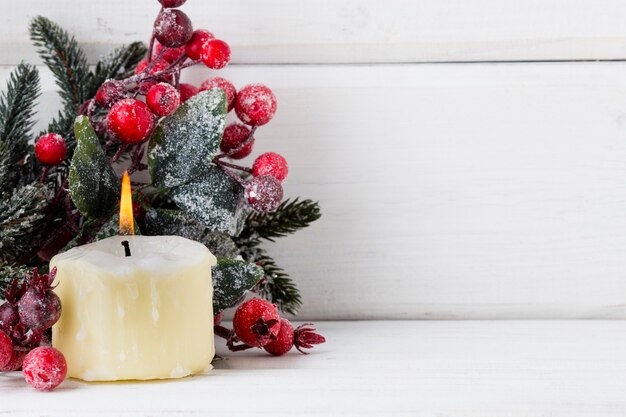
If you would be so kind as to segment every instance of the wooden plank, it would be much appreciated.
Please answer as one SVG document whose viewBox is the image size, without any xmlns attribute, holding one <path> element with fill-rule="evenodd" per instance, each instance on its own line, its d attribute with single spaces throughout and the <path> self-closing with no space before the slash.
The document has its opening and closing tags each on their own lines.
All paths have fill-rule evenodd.
<svg viewBox="0 0 626 417">
<path fill-rule="evenodd" d="M 268 248 L 292 275 L 304 292 L 303 318 L 624 318 L 626 286 L 626 149 L 626 63 L 572 64 L 486 64 L 358 66 L 236 66 L 225 72 L 238 86 L 257 80 L 273 87 L 280 101 L 276 119 L 258 132 L 255 154 L 271 150 L 284 154 L 291 164 L 285 193 L 319 200 L 324 211 L 321 222 Z M 41 112 L 43 121 L 54 115 L 57 105 L 52 82 L 46 74 Z M 196 70 L 189 79 L 198 84 L 208 72 Z M 6 79 L 7 68 L 0 73 Z"/>
<path fill-rule="evenodd" d="M 462 0 L 318 0 L 314 1 L 268 0 L 261 2 L 250 0 L 190 0 L 183 7 L 198 27 L 206 27 L 232 44 L 235 63 L 349 63 L 553 60 L 577 60 L 626 59 L 626 28 L 623 23 L 626 12 L 626 3 L 619 0 L 533 0 L 521 2 L 514 0 L 478 0 L 469 2 Z M 0 28 L 0 64 L 15 64 L 24 59 L 32 61 L 36 58 L 27 36 L 27 22 L 37 14 L 48 16 L 73 32 L 84 45 L 92 62 L 114 46 L 137 40 L 147 41 L 158 4 L 153 0 L 90 2 L 88 6 L 82 0 L 14 1 L 5 11 Z"/>
<path fill-rule="evenodd" d="M 294 351 L 278 359 L 259 351 L 232 353 L 221 351 L 228 359 L 217 363 L 211 374 L 181 380 L 146 383 L 85 384 L 78 381 L 66 381 L 57 391 L 44 395 L 28 387 L 19 373 L 0 374 L 0 414 L 13 417 L 37 415 L 56 416 L 186 416 L 209 415 L 232 416 L 405 416 L 540 417 L 549 416 L 588 417 L 620 416 L 626 408 L 624 393 L 626 386 L 626 323 L 617 321 L 523 322 L 324 322 L 318 326 L 327 337 L 328 343 L 317 348 L 307 357 Z"/>
</svg>

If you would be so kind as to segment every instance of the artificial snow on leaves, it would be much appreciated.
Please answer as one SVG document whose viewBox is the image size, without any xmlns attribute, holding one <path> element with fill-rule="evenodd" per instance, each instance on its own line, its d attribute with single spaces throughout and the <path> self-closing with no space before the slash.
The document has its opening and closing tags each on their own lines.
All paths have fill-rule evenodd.
<svg viewBox="0 0 626 417">
<path fill-rule="evenodd" d="M 237 236 L 244 224 L 248 212 L 244 197 L 244 189 L 242 185 L 219 168 L 215 166 L 207 167 L 205 172 L 185 184 L 172 188 L 169 195 L 176 205 L 212 231 L 228 233 L 233 236 Z"/>
<path fill-rule="evenodd" d="M 239 250 L 229 235 L 225 233 L 212 231 L 185 213 L 179 210 L 155 209 L 151 209 L 146 213 L 145 222 L 146 232 L 150 235 L 175 235 L 180 236 L 203 243 L 214 255 L 219 257 L 234 258 L 240 255 Z"/>
<path fill-rule="evenodd" d="M 212 277 L 214 290 L 213 299 L 213 307 L 214 315 L 235 304 L 244 296 L 246 292 L 256 285 L 263 275 L 263 269 L 255 264 L 244 261 L 234 260 L 223 258 L 218 258 L 218 264 L 212 267 Z"/>
<path fill-rule="evenodd" d="M 103 218 L 109 216 L 114 209 L 119 199 L 120 191 L 120 182 L 101 146 L 87 116 L 80 116 L 75 120 L 74 127 L 77 144 L 71 163 L 69 175 L 69 188 L 71 197 L 78 210 L 85 216 L 89 218 Z"/>
<path fill-rule="evenodd" d="M 187 184 L 206 172 L 212 160 L 218 152 L 224 130 L 227 107 L 226 97 L 223 91 L 219 89 L 212 89 L 198 94 L 189 99 L 178 108 L 174 114 L 161 120 L 152 134 L 149 145 L 148 158 L 149 171 L 154 187 L 166 189 Z"/>
</svg>

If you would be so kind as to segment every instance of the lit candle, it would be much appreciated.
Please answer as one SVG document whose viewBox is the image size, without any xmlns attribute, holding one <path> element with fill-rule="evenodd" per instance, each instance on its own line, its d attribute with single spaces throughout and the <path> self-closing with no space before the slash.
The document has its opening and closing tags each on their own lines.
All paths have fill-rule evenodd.
<svg viewBox="0 0 626 417">
<path fill-rule="evenodd" d="M 53 258 L 49 267 L 57 267 L 58 286 L 55 291 L 61 299 L 63 310 L 61 317 L 53 329 L 53 345 L 64 353 L 68 364 L 68 376 L 90 381 L 134 380 L 177 378 L 200 372 L 208 368 L 214 355 L 211 269 L 217 260 L 203 244 L 175 236 L 114 236 L 94 243 L 74 248 Z M 134 229 L 129 177 L 125 174 L 122 190 L 120 221 L 120 234 L 131 235 Z"/>
</svg>

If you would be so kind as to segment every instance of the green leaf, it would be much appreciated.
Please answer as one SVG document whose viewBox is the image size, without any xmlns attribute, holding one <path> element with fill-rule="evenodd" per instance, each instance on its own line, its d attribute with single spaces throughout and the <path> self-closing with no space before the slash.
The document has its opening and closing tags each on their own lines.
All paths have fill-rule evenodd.
<svg viewBox="0 0 626 417">
<path fill-rule="evenodd" d="M 105 218 L 111 215 L 118 201 L 120 193 L 120 182 L 102 148 L 88 118 L 80 115 L 75 122 L 75 134 L 77 141 L 77 146 L 71 164 L 69 176 L 69 188 L 71 197 L 79 211 L 88 218 Z"/>
<path fill-rule="evenodd" d="M 161 120 L 152 135 L 149 143 L 148 160 L 149 172 L 154 186 L 158 188 L 171 188 L 185 184 L 206 173 L 219 148 L 224 128 L 227 109 L 225 93 L 218 89 L 212 89 L 198 94 L 188 100 L 178 108 L 174 114 Z"/>
<path fill-rule="evenodd" d="M 145 222 L 146 232 L 150 235 L 176 235 L 200 242 L 209 248 L 214 255 L 219 257 L 234 258 L 239 256 L 239 250 L 228 234 L 220 232 L 214 232 L 185 213 L 179 210 L 155 209 L 151 209 L 146 213 Z"/>
<path fill-rule="evenodd" d="M 170 198 L 182 209 L 198 221 L 213 231 L 226 232 L 233 236 L 238 234 L 243 227 L 248 211 L 244 198 L 244 189 L 242 185 L 219 168 L 215 166 L 211 166 L 201 175 L 186 183 L 170 189 Z"/>
<path fill-rule="evenodd" d="M 244 296 L 246 292 L 256 285 L 263 275 L 263 270 L 255 264 L 244 261 L 234 260 L 223 258 L 218 258 L 218 264 L 212 267 L 212 275 L 214 291 L 213 298 L 213 304 L 214 314 L 234 305 Z"/>
</svg>

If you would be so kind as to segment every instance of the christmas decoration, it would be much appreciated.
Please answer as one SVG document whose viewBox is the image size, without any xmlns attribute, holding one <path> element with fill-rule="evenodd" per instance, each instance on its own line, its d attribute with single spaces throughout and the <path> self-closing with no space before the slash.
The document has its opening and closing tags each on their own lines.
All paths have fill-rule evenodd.
<svg viewBox="0 0 626 417">
<path fill-rule="evenodd" d="M 163 7 L 157 15 L 148 47 L 138 42 L 113 50 L 91 69 L 77 40 L 45 16 L 34 18 L 28 32 L 41 58 L 52 73 L 59 88 L 61 109 L 33 146 L 34 109 L 40 92 L 38 69 L 25 63 L 16 66 L 0 99 L 0 256 L 0 292 L 5 301 L 0 307 L 0 328 L 12 341 L 14 347 L 11 359 L 1 370 L 19 369 L 26 353 L 49 339 L 48 330 L 62 309 L 51 289 L 54 273 L 38 275 L 34 268 L 46 272 L 49 260 L 58 253 L 117 234 L 120 179 L 113 166 L 122 165 L 130 174 L 147 170 L 149 181 L 133 184 L 137 232 L 144 235 L 176 235 L 202 242 L 219 259 L 212 269 L 214 290 L 213 307 L 216 318 L 226 309 L 238 305 L 250 291 L 276 305 L 283 312 L 296 314 L 302 301 L 294 282 L 270 257 L 262 244 L 303 229 L 321 217 L 317 202 L 295 199 L 283 201 L 283 181 L 287 175 L 287 161 L 277 153 L 265 153 L 250 168 L 233 163 L 250 155 L 254 146 L 259 146 L 258 129 L 273 119 L 277 108 L 277 98 L 269 87 L 253 83 L 238 90 L 225 78 L 212 76 L 200 87 L 180 82 L 182 70 L 196 64 L 215 70 L 225 67 L 230 60 L 230 46 L 205 29 L 194 29 L 190 18 L 179 8 L 185 0 L 159 0 Z M 225 128 L 227 112 L 234 109 L 241 122 Z M 279 324 L 268 333 L 276 336 Z M 216 333 L 224 335 L 224 328 L 220 326 Z"/>
<path fill-rule="evenodd" d="M 34 349 L 25 356 L 23 363 L 23 374 L 27 383 L 39 391 L 51 391 L 63 382 L 67 373 L 67 364 L 65 358 L 61 352 L 52 347 L 45 346 Z"/>
</svg>

